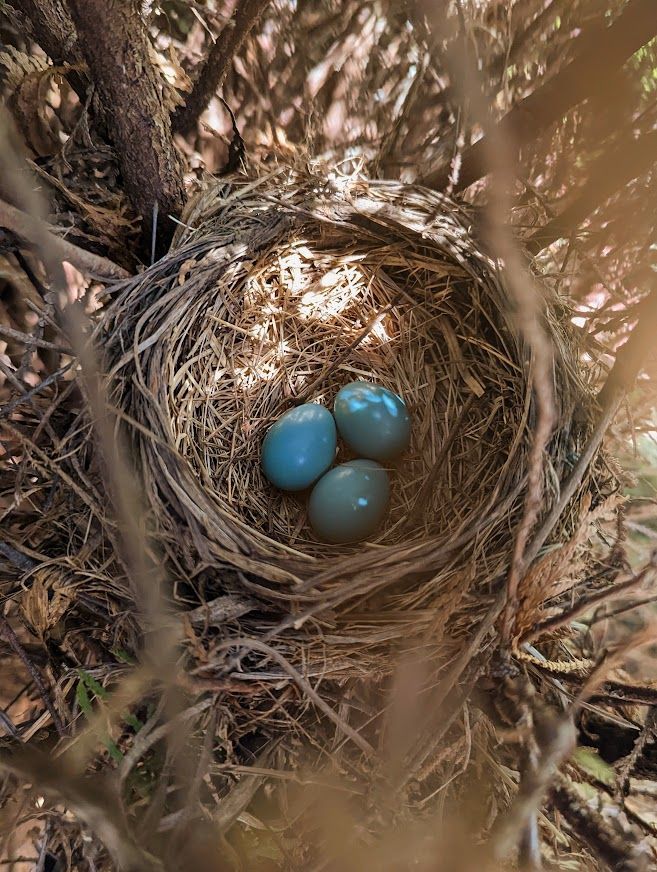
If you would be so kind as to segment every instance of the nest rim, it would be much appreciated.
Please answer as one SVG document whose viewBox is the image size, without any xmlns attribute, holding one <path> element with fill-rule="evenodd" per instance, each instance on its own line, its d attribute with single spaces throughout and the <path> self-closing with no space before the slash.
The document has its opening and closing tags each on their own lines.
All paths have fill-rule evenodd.
<svg viewBox="0 0 657 872">
<path fill-rule="evenodd" d="M 347 546 L 321 546 L 319 553 L 280 540 L 235 511 L 225 494 L 218 494 L 180 452 L 170 414 L 171 398 L 150 382 L 127 403 L 129 414 L 158 438 L 150 443 L 156 453 L 163 447 L 160 469 L 166 484 L 151 474 L 145 461 L 147 436 L 139 444 L 149 506 L 172 530 L 169 503 L 173 501 L 183 529 L 190 530 L 196 561 L 218 562 L 307 596 L 344 578 L 366 583 L 366 577 L 376 570 L 383 586 L 396 577 L 430 576 L 450 566 L 463 565 L 487 550 L 483 542 L 499 537 L 500 529 L 512 527 L 520 509 L 533 410 L 530 382 L 531 357 L 519 334 L 508 297 L 495 264 L 469 237 L 470 215 L 441 194 L 395 182 L 358 182 L 337 187 L 323 179 L 279 171 L 254 179 L 236 178 L 204 190 L 189 206 L 170 253 L 136 281 L 127 282 L 114 301 L 108 321 L 100 324 L 104 347 L 109 345 L 108 369 L 119 407 L 126 408 L 124 368 L 133 366 L 143 379 L 143 353 L 150 357 L 150 371 L 159 366 L 175 378 L 168 359 L 153 355 L 153 349 L 167 344 L 166 321 L 154 329 L 146 324 L 153 314 L 177 305 L 177 318 L 199 309 L 199 296 L 207 300 L 209 290 L 232 283 L 243 292 L 249 281 L 245 265 L 257 273 L 281 257 L 281 248 L 307 243 L 309 226 L 315 229 L 314 241 L 326 252 L 326 234 L 334 231 L 342 242 L 351 234 L 373 250 L 383 250 L 389 262 L 396 244 L 425 265 L 428 259 L 448 265 L 459 281 L 490 296 L 494 331 L 506 330 L 516 359 L 510 360 L 522 414 L 514 421 L 515 435 L 507 436 L 508 462 L 500 464 L 498 478 L 506 476 L 506 493 L 497 485 L 479 512 L 471 513 L 460 527 L 440 534 L 415 536 L 384 545 L 385 530 L 374 542 Z M 556 353 L 555 369 L 561 420 L 567 421 L 575 404 L 586 406 L 589 397 L 577 367 L 567 353 L 562 324 L 550 319 L 548 323 Z M 455 361 L 448 390 L 462 398 L 478 382 L 465 361 Z M 276 402 L 277 414 L 302 401 L 317 400 L 317 372 L 310 381 L 313 391 Z M 554 440 L 557 479 L 572 441 L 557 429 Z M 375 316 L 395 301 L 378 299 L 370 314 Z M 142 294 L 147 278 L 166 293 Z M 397 383 L 384 377 L 378 382 L 404 396 Z M 252 225 L 237 235 L 235 225 L 250 217 Z M 137 406 L 144 396 L 153 406 L 149 415 Z M 199 285 L 189 269 L 212 276 Z M 501 359 L 505 352 L 491 346 L 487 353 Z M 259 441 L 273 419 L 272 414 L 259 431 Z"/>
</svg>

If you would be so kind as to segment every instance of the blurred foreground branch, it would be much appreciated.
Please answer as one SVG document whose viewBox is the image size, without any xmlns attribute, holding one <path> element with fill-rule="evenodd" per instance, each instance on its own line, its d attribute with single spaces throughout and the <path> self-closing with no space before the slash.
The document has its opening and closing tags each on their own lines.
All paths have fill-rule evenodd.
<svg viewBox="0 0 657 872">
<path fill-rule="evenodd" d="M 11 231 L 24 240 L 39 247 L 45 235 L 48 240 L 48 244 L 61 260 L 67 261 L 85 274 L 108 279 L 117 279 L 126 278 L 130 275 L 121 267 L 106 258 L 80 248 L 54 234 L 51 227 L 40 219 L 23 212 L 0 200 L 0 226 Z"/>
<path fill-rule="evenodd" d="M 517 150 L 536 139 L 546 128 L 560 118 L 570 109 L 594 94 L 604 93 L 617 74 L 618 69 L 640 48 L 652 39 L 657 32 L 657 16 L 654 0 L 630 0 L 623 12 L 596 40 L 579 37 L 584 46 L 571 63 L 511 109 L 497 125 L 499 132 L 506 136 Z M 488 173 L 491 168 L 486 158 L 488 150 L 488 134 L 463 151 L 459 177 L 454 188 L 455 192 L 463 190 Z M 422 181 L 425 186 L 443 191 L 449 184 L 451 168 L 446 166 L 427 175 Z"/>
<path fill-rule="evenodd" d="M 576 232 L 581 223 L 610 197 L 631 181 L 649 170 L 657 160 L 657 131 L 650 131 L 637 137 L 631 132 L 623 137 L 613 148 L 606 152 L 593 163 L 587 181 L 574 201 L 545 225 L 534 232 L 527 242 L 526 246 L 530 254 L 535 255 L 558 239 L 567 237 Z"/>
</svg>

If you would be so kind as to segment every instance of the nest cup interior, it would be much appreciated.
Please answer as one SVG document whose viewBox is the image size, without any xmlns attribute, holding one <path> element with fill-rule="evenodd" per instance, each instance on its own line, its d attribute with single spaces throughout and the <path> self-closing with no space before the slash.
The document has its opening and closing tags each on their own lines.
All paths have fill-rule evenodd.
<svg viewBox="0 0 657 872">
<path fill-rule="evenodd" d="M 151 268 L 149 277 L 127 289 L 106 332 L 113 373 L 125 394 L 116 401 L 174 451 L 170 457 L 147 438 L 142 447 L 147 492 L 160 494 L 155 502 L 159 515 L 187 519 L 197 551 L 208 550 L 243 569 L 255 568 L 269 578 L 277 566 L 303 578 L 305 564 L 317 573 L 319 560 L 364 553 L 373 559 L 400 566 L 424 561 L 430 571 L 442 546 L 481 542 L 518 509 L 532 412 L 526 356 L 493 264 L 472 245 L 458 207 L 429 192 L 386 183 L 364 186 L 353 196 L 267 181 L 220 186 L 202 195 L 191 210 L 168 258 Z M 262 440 L 271 423 L 297 402 L 318 402 L 331 409 L 338 389 L 360 378 L 386 387 L 403 397 L 413 421 L 410 451 L 390 465 L 391 506 L 383 526 L 369 542 L 340 547 L 319 542 L 306 520 L 307 494 L 284 494 L 266 481 L 260 463 Z M 564 366 L 557 398 L 568 405 L 572 379 Z M 354 456 L 340 443 L 337 463 Z M 140 390 L 126 376 L 135 363 Z"/>
<path fill-rule="evenodd" d="M 496 482 L 506 458 L 500 447 L 509 446 L 517 398 L 492 389 L 490 375 L 499 371 L 500 352 L 513 364 L 476 298 L 469 313 L 470 330 L 479 334 L 475 343 L 454 297 L 464 297 L 464 289 L 454 285 L 460 272 L 446 263 L 413 261 L 402 241 L 379 248 L 344 237 L 333 240 L 312 236 L 307 227 L 261 258 L 250 276 L 228 296 L 219 292 L 192 329 L 171 348 L 176 375 L 169 398 L 175 446 L 234 519 L 279 542 L 313 555 L 341 548 L 318 542 L 306 520 L 306 494 L 282 493 L 265 480 L 259 463 L 263 436 L 277 417 L 299 400 L 322 403 L 330 410 L 340 387 L 359 378 L 387 387 L 403 398 L 413 419 L 411 448 L 398 462 L 385 464 L 391 478 L 391 503 L 387 518 L 371 542 L 391 545 L 419 536 L 440 535 L 468 521 Z M 461 409 L 472 392 L 481 393 L 477 421 L 470 420 L 456 438 L 446 463 L 440 464 L 441 450 Z M 337 462 L 355 457 L 341 442 Z"/>
</svg>

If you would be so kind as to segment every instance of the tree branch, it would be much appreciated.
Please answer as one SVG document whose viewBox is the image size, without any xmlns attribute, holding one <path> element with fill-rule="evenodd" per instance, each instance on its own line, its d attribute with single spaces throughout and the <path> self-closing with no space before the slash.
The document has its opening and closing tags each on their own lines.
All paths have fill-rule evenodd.
<svg viewBox="0 0 657 872">
<path fill-rule="evenodd" d="M 535 255 L 558 239 L 567 237 L 577 230 L 584 219 L 593 212 L 611 196 L 631 181 L 647 172 L 657 160 L 657 131 L 652 131 L 636 137 L 631 133 L 625 136 L 611 149 L 595 161 L 591 167 L 589 177 L 576 199 L 559 214 L 533 233 L 526 242 L 526 247 L 530 254 Z"/>
<path fill-rule="evenodd" d="M 55 235 L 49 225 L 37 218 L 29 215 L 0 200 L 0 226 L 10 230 L 19 237 L 34 245 L 39 246 L 46 234 L 49 244 L 60 260 L 66 260 L 83 273 L 97 278 L 114 279 L 120 279 L 129 277 L 129 273 L 113 262 L 103 257 L 79 248 L 71 243 Z"/>
<path fill-rule="evenodd" d="M 36 42 L 51 59 L 56 66 L 68 64 L 77 65 L 82 63 L 82 57 L 80 53 L 76 29 L 62 0 L 22 0 L 21 11 L 25 18 L 31 38 Z M 89 82 L 84 72 L 74 69 L 67 73 L 67 79 L 83 104 L 85 103 Z"/>
<path fill-rule="evenodd" d="M 21 0 L 21 11 L 27 18 L 31 28 L 33 38 L 52 60 L 55 65 L 60 65 L 79 62 L 80 58 L 76 28 L 62 0 Z"/>
<path fill-rule="evenodd" d="M 79 44 L 106 112 L 108 131 L 116 149 L 127 195 L 143 220 L 143 248 L 149 242 L 152 216 L 157 215 L 156 254 L 165 253 L 175 228 L 169 216 L 178 217 L 183 207 L 185 198 L 180 157 L 173 143 L 170 120 L 163 104 L 159 77 L 150 60 L 148 35 L 136 4 L 131 0 L 67 0 L 78 35 Z"/>
<path fill-rule="evenodd" d="M 599 858 L 608 868 L 617 872 L 632 872 L 641 868 L 636 838 L 631 835 L 622 837 L 608 825 L 601 815 L 582 800 L 565 777 L 561 776 L 550 790 L 549 795 L 550 801 L 562 814 L 578 839 L 588 847 L 594 857 Z"/>
<path fill-rule="evenodd" d="M 604 93 L 619 69 L 635 51 L 651 40 L 657 32 L 657 17 L 653 0 L 631 0 L 612 25 L 594 39 L 584 35 L 577 40 L 583 47 L 572 62 L 543 85 L 512 108 L 497 125 L 499 132 L 514 142 L 517 150 L 535 140 L 538 135 L 572 108 L 594 94 Z M 463 152 L 460 174 L 454 190 L 460 192 L 491 171 L 486 158 L 488 143 L 485 135 Z M 447 166 L 427 175 L 421 182 L 428 187 L 442 190 L 448 186 L 451 169 Z"/>
<path fill-rule="evenodd" d="M 230 63 L 268 4 L 270 0 L 240 0 L 231 20 L 221 31 L 198 75 L 184 105 L 177 108 L 173 115 L 172 120 L 174 131 L 185 134 L 191 131 L 226 77 Z"/>
<path fill-rule="evenodd" d="M 60 737 L 66 735 L 66 731 L 60 716 L 51 699 L 49 693 L 39 672 L 33 664 L 8 621 L 4 616 L 0 616 L 0 634 L 4 636 L 26 668 L 30 675 L 50 715 L 56 730 Z"/>
<path fill-rule="evenodd" d="M 631 390 L 648 355 L 655 348 L 655 334 L 657 326 L 657 287 L 654 287 L 639 305 L 639 317 L 627 340 L 618 350 L 615 361 L 604 385 L 598 395 L 598 401 L 603 408 L 616 404 L 625 394 Z"/>
</svg>

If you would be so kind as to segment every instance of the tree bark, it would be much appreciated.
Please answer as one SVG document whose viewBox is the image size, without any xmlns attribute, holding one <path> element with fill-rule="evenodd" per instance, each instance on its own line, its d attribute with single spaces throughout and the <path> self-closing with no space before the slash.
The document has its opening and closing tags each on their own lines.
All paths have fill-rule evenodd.
<svg viewBox="0 0 657 872">
<path fill-rule="evenodd" d="M 22 0 L 20 10 L 27 18 L 31 27 L 32 37 L 51 59 L 55 65 L 61 65 L 68 62 L 74 63 L 79 61 L 80 57 L 75 26 L 62 0 Z"/>
<path fill-rule="evenodd" d="M 174 145 L 169 116 L 163 105 L 159 76 L 150 61 L 148 35 L 134 0 L 67 0 L 78 35 L 79 44 L 106 113 L 109 134 L 115 146 L 127 195 L 143 221 L 143 247 L 148 251 L 153 217 L 157 213 L 155 253 L 161 256 L 166 250 L 176 227 L 169 216 L 178 217 L 183 207 L 185 199 L 181 159 Z"/>
<path fill-rule="evenodd" d="M 498 124 L 499 133 L 514 142 L 518 149 L 535 140 L 539 134 L 573 107 L 594 94 L 604 93 L 619 69 L 635 51 L 651 40 L 657 32 L 657 16 L 654 0 L 631 0 L 613 24 L 595 39 L 583 36 L 577 41 L 582 43 L 582 48 L 574 60 L 547 82 L 511 109 Z M 483 137 L 463 152 L 459 177 L 454 192 L 463 190 L 491 171 L 486 161 L 487 137 Z M 424 177 L 422 183 L 428 187 L 443 191 L 449 183 L 450 167 L 444 167 Z"/>
<path fill-rule="evenodd" d="M 62 0 L 22 0 L 20 11 L 26 20 L 30 36 L 51 59 L 56 66 L 67 64 L 81 64 L 83 59 L 79 49 L 77 34 L 74 24 Z M 84 105 L 89 83 L 84 72 L 73 70 L 67 74 L 67 79 Z"/>
<path fill-rule="evenodd" d="M 185 134 L 191 131 L 226 77 L 231 61 L 267 6 L 270 0 L 240 0 L 230 23 L 224 27 L 209 53 L 195 81 L 191 92 L 188 96 L 184 105 L 177 108 L 173 115 L 173 126 L 175 131 Z"/>
</svg>

